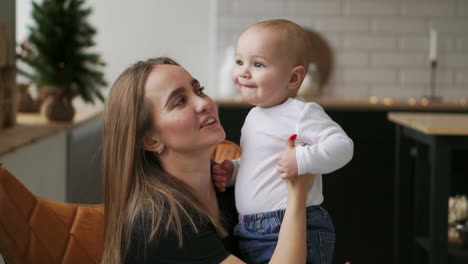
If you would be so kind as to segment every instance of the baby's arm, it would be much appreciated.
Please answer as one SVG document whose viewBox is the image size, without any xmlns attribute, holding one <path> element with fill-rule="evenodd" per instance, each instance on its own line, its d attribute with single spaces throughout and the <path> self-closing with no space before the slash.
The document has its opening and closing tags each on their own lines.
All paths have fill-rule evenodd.
<svg viewBox="0 0 468 264">
<path fill-rule="evenodd" d="M 237 174 L 237 170 L 239 166 L 239 159 L 235 159 L 237 160 L 224 160 L 222 163 L 214 165 L 212 168 L 212 177 L 214 184 L 219 191 L 224 192 L 226 187 L 232 186 L 235 182 Z"/>
<path fill-rule="evenodd" d="M 336 170 L 347 164 L 351 159 L 353 155 L 353 142 L 338 124 L 331 119 L 325 112 L 322 107 L 315 103 L 309 103 L 301 115 L 297 128 L 298 136 L 296 149 L 296 155 L 299 175 L 308 173 L 317 174 L 326 174 Z"/>
</svg>

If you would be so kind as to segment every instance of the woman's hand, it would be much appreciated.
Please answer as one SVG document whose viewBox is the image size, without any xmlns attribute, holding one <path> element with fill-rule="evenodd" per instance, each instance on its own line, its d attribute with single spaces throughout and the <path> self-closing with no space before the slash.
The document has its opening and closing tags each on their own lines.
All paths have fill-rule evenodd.
<svg viewBox="0 0 468 264">
<path fill-rule="evenodd" d="M 281 175 L 282 180 L 283 179 L 287 179 L 298 176 L 298 168 L 295 149 L 295 139 L 297 138 L 297 134 L 293 134 L 286 142 L 286 145 L 284 150 L 280 155 L 277 162 L 278 166 L 278 171 Z"/>
<path fill-rule="evenodd" d="M 298 168 L 295 153 L 295 141 L 298 135 L 294 134 L 287 139 L 286 144 L 285 151 L 280 155 L 280 159 L 278 161 L 278 170 L 282 175 L 283 179 L 287 180 L 288 186 L 288 192 L 292 192 L 297 195 L 301 198 L 306 199 L 309 188 L 315 177 L 316 176 L 312 174 L 308 174 L 297 176 Z M 291 153 L 295 154 L 291 156 Z"/>
</svg>

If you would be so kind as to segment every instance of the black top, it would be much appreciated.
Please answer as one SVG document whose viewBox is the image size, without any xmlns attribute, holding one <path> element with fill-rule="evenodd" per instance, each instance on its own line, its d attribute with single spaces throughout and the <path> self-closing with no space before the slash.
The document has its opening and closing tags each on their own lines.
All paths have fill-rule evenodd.
<svg viewBox="0 0 468 264">
<path fill-rule="evenodd" d="M 195 232 L 190 224 L 184 224 L 183 229 L 183 246 L 179 247 L 179 240 L 175 233 L 170 231 L 165 235 L 163 230 L 151 241 L 145 245 L 149 235 L 149 223 L 144 214 L 139 216 L 136 221 L 132 233 L 130 248 L 125 263 L 178 264 L 178 263 L 195 264 L 201 264 L 220 263 L 232 253 L 237 255 L 236 244 L 232 236 L 232 228 L 236 221 L 237 216 L 234 212 L 235 209 L 232 191 L 231 189 L 225 193 L 217 193 L 218 202 L 220 209 L 224 225 L 230 235 L 226 239 L 222 240 L 218 236 L 214 227 L 210 223 L 205 220 L 195 218 L 198 229 L 198 233 Z M 164 226 L 160 227 L 164 230 Z"/>
</svg>

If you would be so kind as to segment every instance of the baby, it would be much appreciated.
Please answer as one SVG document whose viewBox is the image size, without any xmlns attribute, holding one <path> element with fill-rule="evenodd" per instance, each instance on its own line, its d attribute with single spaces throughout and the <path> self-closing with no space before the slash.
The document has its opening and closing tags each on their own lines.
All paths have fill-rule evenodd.
<svg viewBox="0 0 468 264">
<path fill-rule="evenodd" d="M 353 143 L 341 127 L 328 116 L 320 105 L 313 102 L 305 102 L 302 98 L 296 97 L 298 90 L 307 72 L 310 61 L 309 41 L 306 33 L 299 25 L 287 20 L 270 20 L 255 24 L 244 31 L 238 40 L 236 54 L 236 65 L 232 74 L 232 79 L 238 88 L 244 101 L 255 106 L 248 114 L 242 128 L 240 144 L 243 152 L 240 160 L 227 160 L 213 167 L 213 179 L 218 190 L 224 191 L 226 186 L 235 184 L 236 207 L 239 214 L 239 221 L 233 233 L 238 237 L 241 256 L 246 263 L 266 263 L 271 258 L 277 242 L 278 234 L 287 203 L 287 185 L 282 179 L 290 177 L 300 177 L 305 174 L 315 174 L 316 178 L 310 188 L 307 199 L 307 230 L 308 250 L 307 263 L 331 263 L 335 239 L 334 227 L 330 216 L 325 209 L 320 206 L 324 199 L 322 193 L 322 174 L 327 174 L 341 168 L 350 161 L 353 155 Z M 289 137 L 296 142 L 285 148 L 284 139 Z"/>
</svg>

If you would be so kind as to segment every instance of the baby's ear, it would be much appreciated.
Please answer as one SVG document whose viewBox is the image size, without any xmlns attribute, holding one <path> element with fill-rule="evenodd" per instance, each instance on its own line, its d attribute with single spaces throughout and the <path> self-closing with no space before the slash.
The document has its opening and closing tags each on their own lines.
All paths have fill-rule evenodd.
<svg viewBox="0 0 468 264">
<path fill-rule="evenodd" d="M 302 65 L 298 65 L 291 69 L 290 80 L 289 79 L 288 89 L 294 90 L 299 88 L 306 74 L 306 70 L 305 69 Z"/>
</svg>

